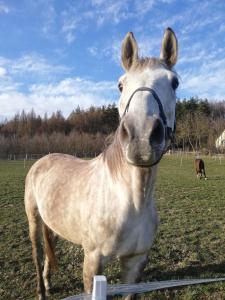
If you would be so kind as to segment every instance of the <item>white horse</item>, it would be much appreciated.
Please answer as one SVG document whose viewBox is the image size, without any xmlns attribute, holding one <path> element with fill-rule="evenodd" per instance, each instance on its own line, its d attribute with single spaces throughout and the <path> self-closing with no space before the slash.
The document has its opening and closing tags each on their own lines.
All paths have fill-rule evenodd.
<svg viewBox="0 0 225 300">
<path fill-rule="evenodd" d="M 132 32 L 127 33 L 122 45 L 122 63 L 125 73 L 119 80 L 119 89 L 121 93 L 119 104 L 120 123 L 112 143 L 106 150 L 97 157 L 91 160 L 82 160 L 69 155 L 61 154 L 50 154 L 41 159 L 34 164 L 27 175 L 25 190 L 25 206 L 29 224 L 29 229 L 33 252 L 33 257 L 37 273 L 37 289 L 38 299 L 45 299 L 50 287 L 50 267 L 55 261 L 52 232 L 75 244 L 82 245 L 84 252 L 83 279 L 85 292 L 91 294 L 93 276 L 100 273 L 108 259 L 114 257 L 120 257 L 122 268 L 122 280 L 126 283 L 133 283 L 139 280 L 146 263 L 147 256 L 155 235 L 158 221 L 153 197 L 157 170 L 157 165 L 170 142 L 175 120 L 175 106 L 176 100 L 175 91 L 178 85 L 178 79 L 173 67 L 177 61 L 178 45 L 174 32 L 169 27 L 165 32 L 162 43 L 160 58 L 138 58 L 138 47 Z M 41 250 L 41 228 L 43 228 L 45 255 L 44 271 L 42 273 Z M 131 299 L 134 295 L 128 295 L 126 299 Z"/>
</svg>

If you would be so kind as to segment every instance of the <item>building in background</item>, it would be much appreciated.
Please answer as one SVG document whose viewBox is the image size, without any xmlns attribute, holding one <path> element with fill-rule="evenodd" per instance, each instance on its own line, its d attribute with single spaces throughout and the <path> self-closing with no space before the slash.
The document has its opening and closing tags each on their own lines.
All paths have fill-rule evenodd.
<svg viewBox="0 0 225 300">
<path fill-rule="evenodd" d="M 217 149 L 218 148 L 225 148 L 225 130 L 224 130 L 221 135 L 217 138 L 215 144 Z"/>
</svg>

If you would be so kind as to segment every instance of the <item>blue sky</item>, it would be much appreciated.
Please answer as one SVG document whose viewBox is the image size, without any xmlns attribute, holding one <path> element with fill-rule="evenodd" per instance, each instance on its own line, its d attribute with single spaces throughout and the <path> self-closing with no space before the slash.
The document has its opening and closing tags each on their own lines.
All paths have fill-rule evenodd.
<svg viewBox="0 0 225 300">
<path fill-rule="evenodd" d="M 177 94 L 179 98 L 194 96 L 205 97 L 213 101 L 225 99 L 225 0 L 198 1 L 192 0 L 187 1 L 177 0 L 50 0 L 0 0 L 0 119 L 9 118 L 23 109 L 28 112 L 33 108 L 38 113 L 43 115 L 46 111 L 49 114 L 60 109 L 66 117 L 77 105 L 86 108 L 92 105 L 101 105 L 118 101 L 119 94 L 117 88 L 117 78 L 124 73 L 120 65 L 120 49 L 122 40 L 128 31 L 133 31 L 139 46 L 141 56 L 159 56 L 161 41 L 165 27 L 172 27 L 176 34 L 179 44 L 179 58 L 176 69 L 181 78 L 181 82 Z"/>
</svg>

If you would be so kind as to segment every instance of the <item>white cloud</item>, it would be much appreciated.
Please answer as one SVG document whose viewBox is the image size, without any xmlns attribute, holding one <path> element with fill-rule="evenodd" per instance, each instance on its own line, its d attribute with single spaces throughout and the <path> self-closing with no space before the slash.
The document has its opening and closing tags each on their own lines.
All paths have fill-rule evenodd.
<svg viewBox="0 0 225 300">
<path fill-rule="evenodd" d="M 136 0 L 135 3 L 135 7 L 136 13 L 143 15 L 149 12 L 152 8 L 155 3 L 155 0 L 141 0 L 143 1 Z"/>
<path fill-rule="evenodd" d="M 67 74 L 71 72 L 70 68 L 62 65 L 52 64 L 47 61 L 47 59 L 40 55 L 36 53 L 29 53 L 15 59 L 9 59 L 4 57 L 0 57 L 0 71 L 2 68 L 2 72 L 7 72 L 8 76 L 20 76 L 20 77 L 25 75 L 32 74 L 45 77 L 50 76 L 54 76 L 58 74 Z M 4 68 L 5 71 L 3 71 Z M 0 73 L 1 75 L 1 70 Z"/>
<path fill-rule="evenodd" d="M 202 64 L 205 61 L 209 61 L 213 60 L 216 62 L 219 58 L 219 57 L 224 55 L 225 49 L 217 47 L 216 49 L 210 49 L 210 45 L 205 44 L 205 47 L 202 46 L 204 45 L 200 42 L 196 42 L 198 43 L 194 43 L 190 46 L 186 47 L 183 46 L 181 50 L 180 56 L 178 62 L 186 67 L 190 68 L 190 64 L 191 62 L 194 67 L 194 64 L 198 63 Z"/>
<path fill-rule="evenodd" d="M 82 9 L 84 10 L 80 10 L 75 6 L 70 6 L 68 9 L 61 12 L 61 25 L 62 23 L 61 29 L 61 33 L 65 38 L 68 44 L 70 44 L 74 42 L 76 38 L 76 35 L 77 31 L 81 32 L 86 28 L 88 28 L 90 19 L 91 20 L 95 20 L 96 16 L 94 11 L 88 10 Z"/>
<path fill-rule="evenodd" d="M 49 35 L 50 32 L 52 28 L 55 23 L 56 13 L 54 7 L 51 5 L 49 5 L 44 11 L 43 9 L 44 24 L 43 22 L 42 30 L 45 35 Z"/>
<path fill-rule="evenodd" d="M 97 10 L 96 20 L 98 25 L 102 25 L 105 23 L 109 23 L 118 24 L 123 20 L 125 20 L 133 16 L 133 12 L 129 11 L 128 0 L 118 1 L 113 0 L 115 1 L 105 1 L 103 5 L 102 3 L 100 6 Z"/>
<path fill-rule="evenodd" d="M 129 19 L 138 19 L 144 16 L 151 11 L 156 4 L 162 2 L 160 3 L 170 4 L 175 0 L 141 0 L 143 1 L 135 0 L 136 1 L 130 0 L 110 0 L 106 1 L 102 0 L 91 0 L 91 3 L 95 9 L 95 16 L 98 25 L 102 25 L 105 23 L 109 23 L 118 24 L 123 21 Z"/>
<path fill-rule="evenodd" d="M 159 57 L 160 53 L 161 44 L 162 38 L 163 37 L 159 36 L 155 38 L 145 35 L 147 36 L 143 36 L 137 41 L 138 43 L 140 56 L 154 56 Z"/>
<path fill-rule="evenodd" d="M 140 49 L 140 55 L 146 56 L 159 55 L 162 36 L 164 27 L 170 26 L 175 29 L 179 43 L 179 58 L 177 67 L 182 78 L 181 88 L 184 94 L 203 95 L 212 98 L 218 97 L 224 100 L 225 89 L 223 80 L 224 76 L 225 64 L 222 58 L 225 51 L 223 34 L 225 30 L 224 19 L 224 1 L 214 0 L 198 1 L 194 0 L 184 2 L 182 8 L 172 4 L 173 0 L 107 0 L 77 1 L 58 6 L 54 0 L 40 0 L 32 2 L 34 7 L 39 9 L 41 21 L 40 28 L 47 36 L 56 38 L 57 51 L 63 55 L 64 61 L 70 61 L 64 57 L 70 53 L 65 41 L 70 44 L 77 40 L 76 51 L 80 51 L 79 46 L 86 44 L 89 49 L 81 49 L 96 57 L 97 63 L 104 69 L 104 60 L 107 58 L 119 65 L 120 61 L 121 45 L 122 40 L 121 33 L 133 29 Z M 33 106 L 42 111 L 59 109 L 68 105 L 68 110 L 80 102 L 85 105 L 94 104 L 100 104 L 107 99 L 111 100 L 110 94 L 103 92 L 107 90 L 115 92 L 109 88 L 113 83 L 95 82 L 78 78 L 71 78 L 71 69 L 58 63 L 54 64 L 42 56 L 36 53 L 28 53 L 15 59 L 0 58 L 0 85 L 1 101 L 8 101 L 11 109 L 10 101 L 18 100 L 18 110 L 24 105 L 28 108 Z M 0 13 L 9 13 L 11 9 L 4 3 L 0 0 Z M 31 85 L 30 81 L 41 84 Z M 78 40 L 83 34 L 81 44 Z M 83 44 L 85 34 L 87 38 Z M 29 92 L 22 92 L 23 88 Z M 89 34 L 94 36 L 89 39 Z M 104 35 L 106 40 L 102 42 Z"/>
<path fill-rule="evenodd" d="M 1 78 L 0 85 L 0 94 L 2 93 L 6 93 L 19 90 L 22 84 L 18 82 L 14 81 L 9 77 L 7 76 L 3 76 L 5 77 Z M 0 109 L 1 111 L 1 107 L 0 105 Z"/>
<path fill-rule="evenodd" d="M 9 5 L 8 7 L 4 2 L 0 2 L 0 14 L 8 14 L 10 11 Z"/>
<path fill-rule="evenodd" d="M 7 58 L 0 56 L 0 66 L 6 65 L 11 62 L 10 61 L 8 58 Z"/>
<path fill-rule="evenodd" d="M 106 57 L 111 59 L 111 61 L 116 62 L 114 63 L 118 64 L 120 63 L 121 49 L 121 41 L 119 40 L 115 40 L 110 42 L 112 43 L 104 48 L 100 49 L 99 48 L 99 53 L 101 53 L 103 57 Z"/>
<path fill-rule="evenodd" d="M 121 45 L 122 41 L 116 38 L 111 38 L 109 42 L 108 40 L 107 43 L 105 46 L 99 45 L 101 44 L 94 45 L 90 47 L 87 49 L 90 55 L 100 60 L 105 60 L 105 58 L 109 59 L 110 60 L 118 65 L 120 64 L 121 49 Z"/>
<path fill-rule="evenodd" d="M 68 13 L 65 13 L 65 15 L 62 28 L 62 33 L 65 34 L 66 41 L 70 44 L 75 40 L 75 31 L 77 28 L 80 22 L 80 18 L 73 15 L 68 15 Z"/>
<path fill-rule="evenodd" d="M 0 77 L 1 77 L 5 76 L 7 72 L 5 68 L 1 67 L 0 68 Z"/>
<path fill-rule="evenodd" d="M 224 84 L 225 72 L 225 59 L 219 59 L 216 61 L 213 60 L 204 62 L 197 70 L 184 71 L 180 73 L 182 80 L 181 91 L 187 94 L 196 95 L 200 97 L 205 97 L 209 99 L 216 100 L 225 100 L 225 88 Z"/>
<path fill-rule="evenodd" d="M 75 37 L 74 32 L 73 34 L 70 30 L 69 32 L 67 32 L 66 36 L 66 40 L 68 44 L 70 44 L 74 42 L 75 41 Z"/>
<path fill-rule="evenodd" d="M 92 105 L 98 106 L 114 102 L 118 99 L 117 85 L 115 82 L 105 81 L 96 82 L 89 80 L 77 77 L 75 78 L 67 78 L 55 84 L 48 84 L 32 85 L 30 88 L 29 93 L 24 93 L 20 92 L 15 89 L 0 93 L 0 100 L 1 106 L 0 115 L 9 118 L 15 115 L 15 113 L 20 112 L 24 109 L 26 111 L 30 111 L 33 107 L 37 114 L 44 115 L 47 111 L 48 115 L 57 110 L 61 110 L 67 117 L 71 111 L 79 105 L 79 106 L 86 109 Z"/>
<path fill-rule="evenodd" d="M 106 1 L 100 0 L 90 0 L 91 7 L 86 5 L 75 6 L 70 6 L 61 13 L 62 19 L 62 27 L 61 32 L 65 34 L 65 37 L 68 43 L 74 41 L 76 35 L 76 31 L 79 27 L 79 31 L 81 31 L 89 26 L 91 21 L 99 26 L 101 26 L 107 23 L 118 24 L 122 21 L 134 16 L 134 14 L 130 9 L 129 4 L 130 0 L 110 0 Z"/>
<path fill-rule="evenodd" d="M 91 4 L 94 5 L 100 5 L 104 4 L 105 0 L 91 0 Z"/>
<path fill-rule="evenodd" d="M 170 4 L 174 2 L 176 0 L 161 0 L 162 3 Z"/>
<path fill-rule="evenodd" d="M 225 24 L 224 23 L 220 25 L 219 30 L 220 34 L 222 32 L 225 32 Z"/>
<path fill-rule="evenodd" d="M 117 86 L 116 82 L 104 81 L 96 82 L 88 79 L 65 77 L 71 73 L 71 69 L 62 65 L 54 65 L 45 58 L 36 53 L 32 53 L 13 60 L 4 57 L 0 57 L 0 113 L 1 119 L 5 117 L 12 117 L 14 114 L 23 110 L 29 111 L 33 108 L 37 113 L 42 115 L 46 112 L 49 114 L 57 110 L 62 110 L 65 115 L 68 115 L 75 107 L 79 106 L 86 108 L 92 105 L 101 105 L 115 101 L 118 95 L 116 92 Z M 31 83 L 36 81 L 36 85 Z"/>
<path fill-rule="evenodd" d="M 182 28 L 182 32 L 183 34 L 187 33 L 189 34 L 194 31 L 200 30 L 208 25 L 213 24 L 220 19 L 220 16 L 213 16 L 207 17 L 203 16 L 201 17 L 193 19 L 193 17 L 191 21 L 192 22 L 185 24 Z"/>
<path fill-rule="evenodd" d="M 156 26 L 160 29 L 174 26 L 175 25 L 178 23 L 184 23 L 186 20 L 184 16 L 180 14 L 178 15 L 174 14 L 176 15 L 167 16 L 166 19 L 161 19 L 163 20 L 159 22 Z"/>
<path fill-rule="evenodd" d="M 64 67 L 58 66 L 54 66 L 48 63 L 45 59 L 38 55 L 34 54 L 27 54 L 29 55 L 25 55 L 12 63 L 11 68 L 13 73 L 29 72 L 34 73 L 35 73 L 45 74 L 52 73 L 54 69 L 55 72 L 65 71 Z"/>
<path fill-rule="evenodd" d="M 92 55 L 90 56 L 97 57 L 99 53 L 98 51 L 98 48 L 95 46 L 90 46 L 92 47 L 88 47 L 87 51 L 88 49 L 88 52 Z"/>
</svg>

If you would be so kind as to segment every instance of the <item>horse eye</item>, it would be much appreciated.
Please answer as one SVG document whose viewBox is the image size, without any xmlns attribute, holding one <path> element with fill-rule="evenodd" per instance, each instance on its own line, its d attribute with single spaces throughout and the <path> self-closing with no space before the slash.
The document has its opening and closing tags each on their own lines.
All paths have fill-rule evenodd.
<svg viewBox="0 0 225 300">
<path fill-rule="evenodd" d="M 179 81 L 178 81 L 177 77 L 173 77 L 171 84 L 174 91 L 175 90 L 177 89 L 179 85 Z"/>
<path fill-rule="evenodd" d="M 121 82 L 119 82 L 118 87 L 120 92 L 122 92 L 123 88 L 123 86 Z"/>
</svg>

